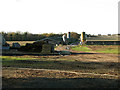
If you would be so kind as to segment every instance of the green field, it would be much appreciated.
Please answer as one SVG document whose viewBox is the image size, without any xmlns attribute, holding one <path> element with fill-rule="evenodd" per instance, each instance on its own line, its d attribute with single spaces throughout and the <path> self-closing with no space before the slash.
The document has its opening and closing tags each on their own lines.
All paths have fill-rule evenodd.
<svg viewBox="0 0 120 90">
<path fill-rule="evenodd" d="M 91 51 L 103 53 L 109 53 L 116 54 L 120 54 L 119 46 L 117 45 L 85 45 L 83 46 L 80 45 L 72 47 L 72 50 L 77 51 L 91 52 Z"/>
<path fill-rule="evenodd" d="M 80 45 L 72 47 L 72 50 L 77 51 L 81 51 L 88 52 L 93 51 L 91 49 L 85 46 L 81 46 Z"/>
</svg>

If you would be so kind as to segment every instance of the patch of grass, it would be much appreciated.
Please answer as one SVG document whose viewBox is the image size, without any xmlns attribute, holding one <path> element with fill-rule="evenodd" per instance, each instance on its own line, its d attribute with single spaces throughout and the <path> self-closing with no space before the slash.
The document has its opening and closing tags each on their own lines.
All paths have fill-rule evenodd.
<svg viewBox="0 0 120 90">
<path fill-rule="evenodd" d="M 120 54 L 120 53 L 119 49 L 118 51 L 119 47 L 118 45 L 88 45 L 87 47 L 91 48 L 93 51 L 103 53 L 109 53 L 116 54 Z"/>
<path fill-rule="evenodd" d="M 96 50 L 96 52 L 107 53 L 120 54 L 120 50 L 119 52 L 117 48 L 113 49 L 114 48 L 106 48 L 103 50 Z"/>
<path fill-rule="evenodd" d="M 79 51 L 90 52 L 91 50 L 91 49 L 85 46 L 81 46 L 80 45 L 72 47 L 72 50 Z"/>
<path fill-rule="evenodd" d="M 19 57 L 7 56 L 2 56 L 2 61 L 6 61 L 19 60 L 32 60 L 36 58 L 25 58 L 21 57 L 23 58 Z"/>
<path fill-rule="evenodd" d="M 22 57 L 8 56 L 2 56 L 2 65 L 6 67 L 6 66 L 15 67 L 21 67 L 36 68 L 52 68 L 50 69 L 57 68 L 64 68 L 63 64 L 67 64 L 65 63 L 72 61 L 70 60 L 66 61 L 66 60 L 61 58 L 61 59 L 47 58 L 42 58 L 44 57 L 38 58 L 32 58 L 28 57 L 30 58 L 24 57 L 20 58 Z"/>
<path fill-rule="evenodd" d="M 120 54 L 120 50 L 119 49 L 118 51 L 119 47 L 118 45 L 85 45 L 81 46 L 80 45 L 72 47 L 72 50 L 79 51 L 90 52 L 91 51 L 103 53 L 109 53 L 116 54 Z"/>
</svg>

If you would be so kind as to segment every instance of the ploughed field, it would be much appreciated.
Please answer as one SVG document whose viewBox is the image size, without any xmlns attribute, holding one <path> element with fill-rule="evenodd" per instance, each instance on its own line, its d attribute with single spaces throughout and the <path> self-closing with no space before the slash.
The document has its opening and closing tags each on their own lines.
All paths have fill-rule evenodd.
<svg viewBox="0 0 120 90">
<path fill-rule="evenodd" d="M 117 88 L 119 83 L 118 77 L 119 75 L 118 68 L 120 68 L 120 63 L 119 65 L 118 59 L 119 55 L 116 53 L 99 52 L 100 50 L 104 50 L 107 48 L 112 48 L 112 50 L 114 50 L 120 46 L 103 46 L 99 45 L 99 46 L 92 45 L 90 46 L 79 46 L 80 48 L 77 47 L 67 46 L 71 48 L 68 51 L 74 52 L 74 54 L 68 55 L 44 56 L 32 55 L 8 56 L 2 56 L 2 82 L 3 88 L 92 88 L 90 87 L 99 88 Z M 56 47 L 56 50 L 66 50 L 66 46 L 58 46 L 60 47 Z M 86 48 L 83 47 L 88 47 Z"/>
</svg>

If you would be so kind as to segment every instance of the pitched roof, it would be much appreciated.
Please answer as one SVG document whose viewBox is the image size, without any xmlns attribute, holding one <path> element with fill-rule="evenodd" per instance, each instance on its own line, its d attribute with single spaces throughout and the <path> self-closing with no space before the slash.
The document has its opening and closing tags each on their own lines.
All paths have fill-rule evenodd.
<svg viewBox="0 0 120 90">
<path fill-rule="evenodd" d="M 49 37 L 39 40 L 36 41 L 46 41 L 47 40 L 57 42 L 61 42 L 62 40 L 55 38 L 57 39 L 50 37 Z"/>
<path fill-rule="evenodd" d="M 97 36 L 95 37 L 87 37 L 87 41 L 119 41 L 120 36 Z"/>
</svg>

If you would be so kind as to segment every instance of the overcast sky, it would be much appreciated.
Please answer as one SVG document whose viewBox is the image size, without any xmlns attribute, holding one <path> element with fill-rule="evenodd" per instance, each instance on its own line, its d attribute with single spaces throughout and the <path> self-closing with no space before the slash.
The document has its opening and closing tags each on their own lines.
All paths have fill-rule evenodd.
<svg viewBox="0 0 120 90">
<path fill-rule="evenodd" d="M 69 31 L 71 32 L 75 32 L 80 33 L 83 31 L 84 31 L 88 34 L 117 34 L 118 32 L 118 1 L 120 0 L 1 0 L 0 3 L 0 31 L 10 32 L 21 31 L 23 32 L 27 31 L 33 33 L 65 33 Z"/>
</svg>

